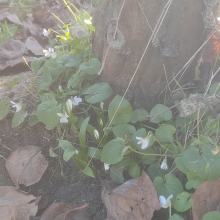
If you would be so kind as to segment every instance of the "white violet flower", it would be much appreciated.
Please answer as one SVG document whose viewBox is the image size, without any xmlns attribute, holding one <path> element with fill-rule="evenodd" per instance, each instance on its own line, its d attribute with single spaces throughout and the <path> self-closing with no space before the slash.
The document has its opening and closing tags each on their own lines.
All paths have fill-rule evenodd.
<svg viewBox="0 0 220 220">
<path fill-rule="evenodd" d="M 162 163 L 160 167 L 162 169 L 167 170 L 168 169 L 167 160 L 167 159 L 166 156 Z"/>
<path fill-rule="evenodd" d="M 94 133 L 94 135 L 97 140 L 99 140 L 99 133 L 95 128 Z"/>
<path fill-rule="evenodd" d="M 17 103 L 16 103 L 12 101 L 9 101 L 12 103 L 12 107 L 16 108 L 16 112 L 19 112 L 20 111 L 22 107 L 22 103 L 21 102 Z"/>
<path fill-rule="evenodd" d="M 147 136 L 147 137 L 144 138 L 140 137 L 136 137 L 137 141 L 138 140 L 140 141 L 136 144 L 141 144 L 141 146 L 142 144 L 141 149 L 146 149 L 148 146 L 150 141 L 151 135 L 152 137 L 152 132 L 149 132 Z"/>
<path fill-rule="evenodd" d="M 79 151 L 77 150 L 75 150 L 75 152 L 78 156 Z"/>
<path fill-rule="evenodd" d="M 69 117 L 65 111 L 64 115 L 63 113 L 57 113 L 57 114 L 60 118 L 60 123 L 68 123 L 68 117 Z"/>
<path fill-rule="evenodd" d="M 135 138 L 140 141 L 136 144 L 141 144 L 141 146 L 142 144 L 141 149 L 146 149 L 148 147 L 149 141 L 144 138 L 138 137 Z"/>
<path fill-rule="evenodd" d="M 79 105 L 80 102 L 82 102 L 82 99 L 79 97 L 75 96 L 72 101 L 72 105 L 75 106 Z"/>
<path fill-rule="evenodd" d="M 53 48 L 49 48 L 48 50 L 43 50 L 44 54 L 45 52 L 45 57 L 50 57 L 54 59 L 54 57 L 55 59 L 57 55 L 56 52 L 55 53 Z"/>
<path fill-rule="evenodd" d="M 171 194 L 167 199 L 163 196 L 161 195 L 159 198 L 160 204 L 162 208 L 167 208 L 171 206 L 171 201 L 169 201 L 173 198 L 173 194 Z"/>
<path fill-rule="evenodd" d="M 87 20 L 84 20 L 84 24 L 85 23 L 89 25 L 93 24 L 92 23 L 89 18 L 89 20 L 85 19 Z"/>
<path fill-rule="evenodd" d="M 104 163 L 104 168 L 106 171 L 109 170 L 110 166 L 110 164 L 108 164 Z"/>
<path fill-rule="evenodd" d="M 49 34 L 49 32 L 45 29 L 43 29 L 43 34 L 44 36 L 48 36 Z"/>
</svg>

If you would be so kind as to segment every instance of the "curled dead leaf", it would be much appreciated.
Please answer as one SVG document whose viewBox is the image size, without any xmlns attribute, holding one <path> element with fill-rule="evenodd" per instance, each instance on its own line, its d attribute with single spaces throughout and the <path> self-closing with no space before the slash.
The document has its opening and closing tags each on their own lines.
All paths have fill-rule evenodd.
<svg viewBox="0 0 220 220">
<path fill-rule="evenodd" d="M 38 208 L 38 207 L 34 202 L 30 202 L 37 198 L 32 195 L 28 195 L 24 193 L 21 192 L 14 187 L 10 186 L 0 186 L 0 210 L 1 220 L 7 220 L 11 219 L 22 220 L 29 220 L 30 215 L 31 216 L 35 216 L 37 212 Z"/>
<path fill-rule="evenodd" d="M 134 179 L 130 180 L 119 186 L 111 190 L 110 190 L 103 186 L 102 191 L 102 200 L 106 207 L 107 211 L 107 219 L 110 220 L 151 220 L 155 210 L 159 210 L 161 208 L 154 185 L 148 175 L 144 171 L 141 177 Z"/>
<path fill-rule="evenodd" d="M 38 197 L 37 195 L 35 203 L 38 204 L 38 210 L 42 210 L 42 209 L 46 208 L 49 202 L 49 196 L 48 198 L 47 194 L 44 193 L 42 189 L 39 189 L 38 192 Z"/>
<path fill-rule="evenodd" d="M 193 204 L 192 209 L 193 219 L 196 220 L 201 220 L 204 215 L 209 212 L 214 211 L 220 211 L 220 178 L 219 178 L 214 181 L 208 181 L 208 180 L 204 182 L 197 188 L 195 192 L 192 196 L 191 199 L 193 199 Z"/>
<path fill-rule="evenodd" d="M 80 207 L 75 208 L 72 206 L 66 203 L 54 203 L 45 210 L 40 219 L 41 220 L 46 220 L 50 219 L 51 220 L 88 220 L 87 215 L 86 217 L 85 209 L 83 208 L 87 207 L 87 204 L 84 205 Z"/>
<path fill-rule="evenodd" d="M 41 148 L 37 146 L 27 145 L 29 146 L 21 147 L 12 152 L 6 161 L 6 168 L 11 178 L 17 187 L 20 183 L 21 184 L 28 186 L 32 185 L 38 182 L 41 178 L 48 166 L 48 162 L 45 157 L 41 153 Z"/>
</svg>

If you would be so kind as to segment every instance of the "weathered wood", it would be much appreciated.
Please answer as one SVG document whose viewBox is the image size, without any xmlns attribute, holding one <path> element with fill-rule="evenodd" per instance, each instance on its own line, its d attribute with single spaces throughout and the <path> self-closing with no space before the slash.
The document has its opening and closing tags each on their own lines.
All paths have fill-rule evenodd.
<svg viewBox="0 0 220 220">
<path fill-rule="evenodd" d="M 204 39 L 203 33 L 204 25 L 200 11 L 206 9 L 205 4 L 200 0 L 174 0 L 171 5 L 156 37 L 158 41 L 154 40 L 150 45 L 139 68 L 126 96 L 132 103 L 135 107 L 151 108 L 153 104 L 157 101 L 158 94 L 164 89 L 167 84 L 164 68 L 165 68 L 168 80 L 172 79 L 203 43 Z M 93 41 L 93 51 L 95 56 L 102 62 L 109 44 L 112 42 L 105 63 L 102 74 L 102 79 L 108 82 L 114 87 L 116 92 L 122 95 L 127 87 L 130 80 L 142 55 L 154 28 L 167 2 L 163 0 L 126 0 L 118 24 L 116 39 L 112 41 L 112 37 L 114 33 L 117 19 L 123 0 L 104 0 L 101 6 L 96 9 L 93 19 L 96 30 Z M 152 28 L 150 28 L 141 10 L 140 4 L 149 23 Z M 194 79 L 194 72 L 192 71 L 190 76 L 186 77 Z M 193 63 L 196 64 L 197 60 Z"/>
</svg>

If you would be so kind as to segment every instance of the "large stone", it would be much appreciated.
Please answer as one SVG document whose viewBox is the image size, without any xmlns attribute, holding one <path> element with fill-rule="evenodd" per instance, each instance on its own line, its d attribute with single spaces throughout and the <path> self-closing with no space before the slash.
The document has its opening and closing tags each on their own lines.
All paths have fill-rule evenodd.
<svg viewBox="0 0 220 220">
<path fill-rule="evenodd" d="M 202 44 L 204 40 L 204 25 L 202 16 L 200 12 L 206 9 L 204 2 L 200 0 L 173 0 L 171 5 L 154 40 L 150 44 L 126 96 L 135 107 L 151 108 L 158 100 L 158 96 L 168 83 L 179 71 L 184 65 L 195 53 Z M 102 79 L 108 82 L 114 87 L 116 92 L 122 95 L 125 91 L 134 72 L 137 66 L 159 18 L 164 8 L 168 1 L 160 0 L 126 0 L 118 23 L 118 27 L 115 40 L 112 40 L 116 26 L 116 22 L 123 2 L 123 0 L 103 0 L 102 4 L 96 10 L 93 17 L 93 20 L 96 30 L 93 40 L 93 53 L 102 63 L 109 44 L 111 44 L 104 66 L 102 74 Z M 197 59 L 195 58 L 191 65 L 191 69 L 186 77 L 188 81 L 194 78 L 194 69 Z"/>
</svg>

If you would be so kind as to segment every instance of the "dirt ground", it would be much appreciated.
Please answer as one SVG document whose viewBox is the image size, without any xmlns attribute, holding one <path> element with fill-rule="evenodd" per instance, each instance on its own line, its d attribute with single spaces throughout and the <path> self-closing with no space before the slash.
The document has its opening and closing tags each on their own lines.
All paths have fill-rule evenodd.
<svg viewBox="0 0 220 220">
<path fill-rule="evenodd" d="M 42 124 L 38 124 L 32 127 L 29 127 L 26 122 L 17 128 L 11 129 L 11 119 L 9 116 L 1 121 L 0 122 L 0 186 L 15 186 L 5 168 L 5 160 L 1 156 L 7 158 L 9 155 L 11 150 L 28 145 L 34 145 L 42 147 L 42 153 L 45 155 L 49 162 L 49 166 L 40 181 L 36 184 L 23 190 L 37 196 L 37 190 L 42 189 L 49 197 L 49 203 L 58 202 L 64 202 L 78 206 L 83 205 L 87 202 L 88 206 L 86 212 L 90 220 L 104 220 L 106 217 L 106 211 L 101 199 L 101 182 L 97 179 L 89 178 L 85 178 L 80 172 L 73 162 L 64 163 L 63 172 L 66 177 L 61 176 L 61 169 L 57 159 L 51 158 L 48 154 L 50 147 L 57 146 L 57 143 L 55 131 L 47 131 Z"/>
</svg>

